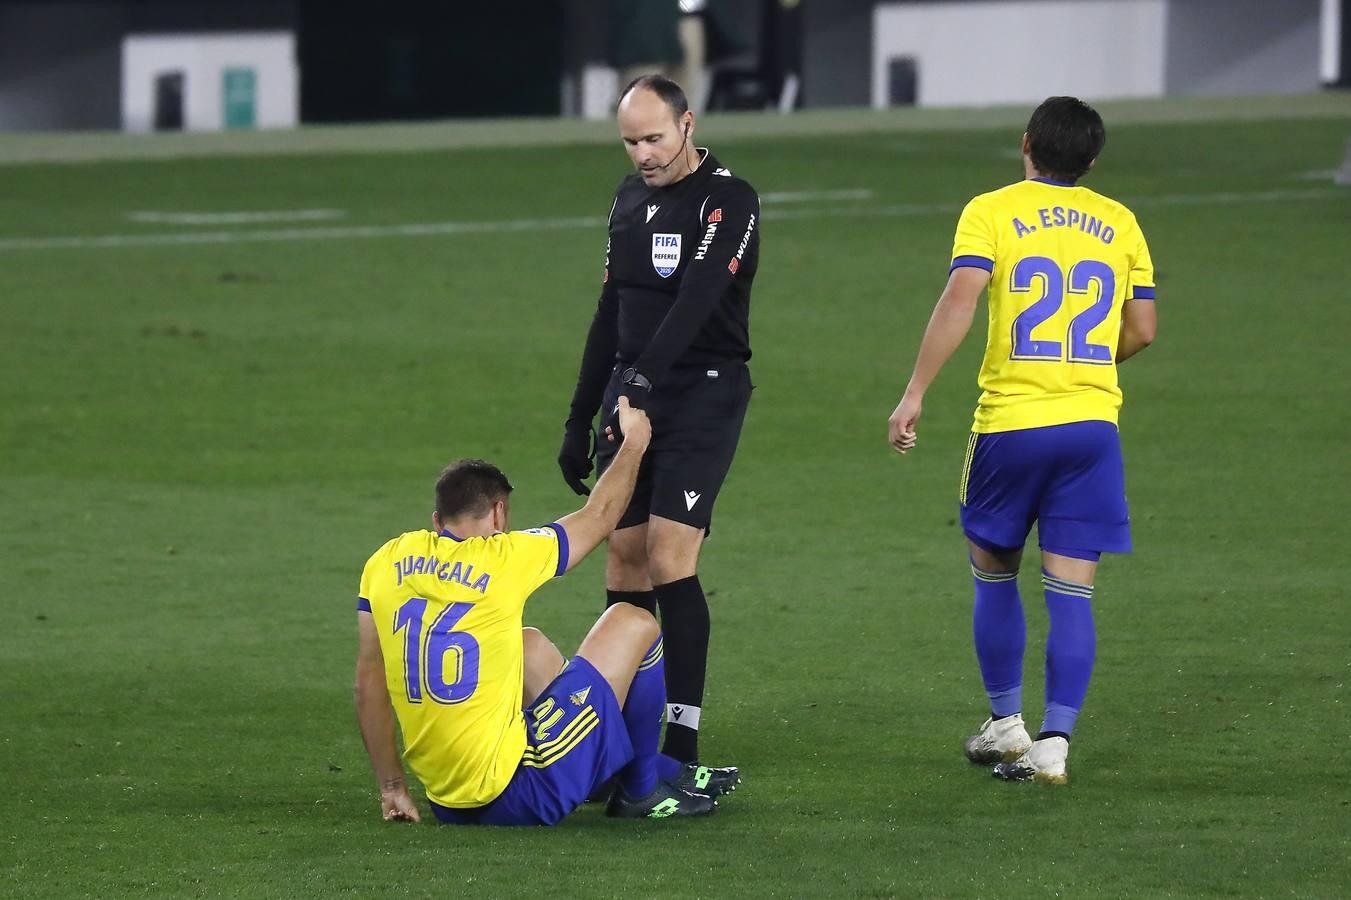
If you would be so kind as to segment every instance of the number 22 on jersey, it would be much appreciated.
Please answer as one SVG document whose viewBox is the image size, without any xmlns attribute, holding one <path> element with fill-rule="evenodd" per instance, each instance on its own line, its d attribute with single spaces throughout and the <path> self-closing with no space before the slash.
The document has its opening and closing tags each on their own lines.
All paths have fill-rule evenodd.
<svg viewBox="0 0 1351 900">
<path fill-rule="evenodd" d="M 1107 264 L 1097 260 L 1080 260 L 1065 273 L 1053 259 L 1031 255 L 1018 261 L 1010 275 L 1010 294 L 1015 296 L 1039 294 L 1038 298 L 1025 308 L 1013 321 L 1011 359 L 1025 361 L 1056 361 L 1110 366 L 1113 361 L 1110 346 L 1088 342 L 1088 334 L 1106 319 L 1114 302 L 1116 282 L 1114 270 Z M 1066 300 L 1066 296 L 1090 298 L 1096 289 L 1097 300 L 1072 318 L 1067 329 L 1064 341 L 1032 338 L 1033 330 L 1057 313 Z"/>
</svg>

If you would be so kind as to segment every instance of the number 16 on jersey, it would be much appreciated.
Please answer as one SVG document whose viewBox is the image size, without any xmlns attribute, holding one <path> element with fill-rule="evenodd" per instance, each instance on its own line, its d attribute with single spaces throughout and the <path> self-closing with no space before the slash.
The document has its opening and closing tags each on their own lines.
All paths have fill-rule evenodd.
<svg viewBox="0 0 1351 900">
<path fill-rule="evenodd" d="M 400 606 L 395 615 L 393 630 L 396 635 L 403 630 L 404 686 L 409 703 L 421 703 L 425 691 L 436 703 L 453 704 L 467 700 L 477 688 L 479 676 L 479 644 L 468 632 L 457 632 L 452 629 L 474 605 L 461 602 L 448 604 L 424 632 L 424 617 L 429 603 L 425 598 L 413 597 Z"/>
</svg>

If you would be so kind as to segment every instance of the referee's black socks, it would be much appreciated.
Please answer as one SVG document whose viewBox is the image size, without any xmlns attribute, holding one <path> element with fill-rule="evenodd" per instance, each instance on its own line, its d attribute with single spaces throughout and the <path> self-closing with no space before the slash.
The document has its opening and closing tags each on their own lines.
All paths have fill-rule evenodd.
<svg viewBox="0 0 1351 900">
<path fill-rule="evenodd" d="M 667 699 L 667 724 L 662 753 L 682 762 L 695 761 L 698 757 L 697 738 L 705 681 L 705 673 L 710 632 L 710 620 L 707 602 L 699 579 L 697 575 L 654 587 L 660 609 L 665 651 L 665 668 Z"/>
<path fill-rule="evenodd" d="M 617 603 L 624 602 L 642 608 L 654 616 L 657 616 L 656 596 L 654 591 L 625 591 L 607 590 L 607 600 L 606 605 L 607 609 Z"/>
</svg>

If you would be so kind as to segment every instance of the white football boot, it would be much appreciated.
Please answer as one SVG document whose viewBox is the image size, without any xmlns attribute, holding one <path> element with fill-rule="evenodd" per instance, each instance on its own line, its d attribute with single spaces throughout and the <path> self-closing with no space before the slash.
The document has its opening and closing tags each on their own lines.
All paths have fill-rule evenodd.
<svg viewBox="0 0 1351 900">
<path fill-rule="evenodd" d="M 1021 714 L 1015 714 L 997 720 L 987 719 L 978 734 L 967 739 L 964 746 L 965 755 L 974 763 L 985 765 L 1015 761 L 1034 745 L 1026 730 Z"/>
<path fill-rule="evenodd" d="M 1034 781 L 1052 784 L 1067 784 L 1066 763 L 1069 745 L 1065 738 L 1057 736 L 1035 741 L 1028 750 L 1014 761 L 996 765 L 993 771 L 995 777 L 1012 781 Z"/>
</svg>

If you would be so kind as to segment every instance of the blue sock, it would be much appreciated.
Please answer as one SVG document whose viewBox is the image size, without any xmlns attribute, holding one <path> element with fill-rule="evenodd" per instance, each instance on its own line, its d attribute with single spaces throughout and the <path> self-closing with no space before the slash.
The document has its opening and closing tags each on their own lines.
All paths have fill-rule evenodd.
<svg viewBox="0 0 1351 900">
<path fill-rule="evenodd" d="M 674 782 L 680 775 L 684 767 L 685 763 L 666 754 L 658 754 L 657 763 L 657 773 L 659 778 L 668 782 Z"/>
<path fill-rule="evenodd" d="M 624 720 L 634 751 L 634 757 L 619 773 L 620 785 L 629 797 L 638 798 L 648 796 L 656 786 L 659 756 L 658 749 L 666 700 L 663 639 L 659 636 L 651 647 L 639 666 L 630 685 L 623 711 Z"/>
<path fill-rule="evenodd" d="M 1091 606 L 1093 587 L 1057 578 L 1044 571 L 1042 577 L 1050 623 L 1046 652 L 1046 711 L 1041 733 L 1055 732 L 1070 736 L 1090 683 L 1096 648 L 1095 630 Z"/>
<path fill-rule="evenodd" d="M 1022 665 L 1026 639 L 1026 625 L 1017 583 L 1017 573 L 991 573 L 979 569 L 972 563 L 976 598 L 973 611 L 973 630 L 975 647 L 982 676 L 991 705 L 992 715 L 999 718 L 1021 712 Z"/>
</svg>

